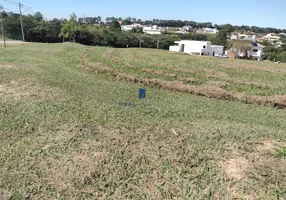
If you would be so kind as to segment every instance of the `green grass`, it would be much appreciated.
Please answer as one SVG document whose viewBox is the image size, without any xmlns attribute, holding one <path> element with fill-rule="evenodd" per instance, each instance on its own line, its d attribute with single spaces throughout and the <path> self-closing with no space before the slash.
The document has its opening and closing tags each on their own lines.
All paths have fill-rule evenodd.
<svg viewBox="0 0 286 200">
<path fill-rule="evenodd" d="M 286 157 L 286 147 L 285 147 L 279 146 L 281 147 L 277 147 L 273 153 L 274 156 L 279 157 Z"/>
<path fill-rule="evenodd" d="M 277 65 L 238 60 L 221 60 L 213 58 L 195 57 L 148 49 L 119 49 L 88 47 L 75 44 L 28 44 L 0 50 L 0 171 L 0 199 L 161 199 L 281 199 L 286 198 L 285 158 L 268 155 L 264 150 L 264 140 L 283 145 L 286 140 L 286 111 L 235 101 L 225 101 L 150 87 L 146 87 L 149 106 L 119 107 L 120 102 L 138 102 L 138 88 L 144 85 L 115 80 L 109 74 L 96 71 L 89 72 L 76 67 L 82 62 L 81 55 L 88 53 L 92 61 L 103 63 L 126 74 L 136 74 L 169 81 L 169 77 L 143 73 L 141 68 L 151 68 L 177 74 L 182 77 L 195 77 L 204 84 L 216 78 L 207 76 L 208 73 L 214 74 L 218 71 L 227 73 L 231 82 L 239 80 L 258 81 L 282 90 L 285 88 L 285 74 L 276 72 L 278 68 L 284 71 L 285 65 Z M 173 71 L 172 67 L 191 69 L 196 73 L 190 74 Z M 242 70 L 222 66 L 248 66 L 253 68 Z M 265 94 L 276 94 L 265 87 Z M 107 54 L 117 58 L 117 62 L 111 60 Z M 261 93 L 261 89 L 252 88 L 256 92 Z M 274 72 L 257 69 L 270 69 Z M 135 69 L 125 67 L 132 65 Z M 222 77 L 217 74 L 217 80 Z"/>
<path fill-rule="evenodd" d="M 227 60 L 210 57 L 191 57 L 186 55 L 172 54 L 168 54 L 164 51 L 153 50 L 127 49 L 123 49 L 119 50 L 110 48 L 99 48 L 95 51 L 89 52 L 92 58 L 97 61 L 104 63 L 127 74 L 137 74 L 141 76 L 145 76 L 140 69 L 146 68 L 150 68 L 158 70 L 164 70 L 165 72 L 175 74 L 180 77 L 185 78 L 192 77 L 197 79 L 202 84 L 206 84 L 210 81 L 216 80 L 217 81 L 225 81 L 229 82 L 228 91 L 234 92 L 239 91 L 244 91 L 246 94 L 268 96 L 286 94 L 286 64 L 279 65 L 279 66 L 273 63 L 250 61 L 240 60 Z M 249 83 L 253 83 L 257 85 L 262 84 L 266 87 L 247 87 L 242 88 L 244 82 Z M 196 73 L 184 73 L 172 70 L 178 68 L 191 69 Z M 115 62 L 109 58 L 111 56 L 121 60 L 121 62 Z M 126 63 L 135 67 L 132 69 L 126 67 Z M 153 74 L 149 74 L 149 77 L 158 78 Z M 239 84 L 233 83 L 233 81 L 239 81 Z M 164 80 L 169 80 L 164 77 L 160 78 Z M 150 54 L 154 54 L 157 56 L 150 56 Z"/>
</svg>

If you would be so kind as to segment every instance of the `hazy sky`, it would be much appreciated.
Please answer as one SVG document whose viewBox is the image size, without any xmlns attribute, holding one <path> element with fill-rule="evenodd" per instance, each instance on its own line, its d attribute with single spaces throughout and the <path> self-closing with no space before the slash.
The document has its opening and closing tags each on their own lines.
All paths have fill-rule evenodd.
<svg viewBox="0 0 286 200">
<path fill-rule="evenodd" d="M 20 0 L 27 7 L 32 7 L 33 12 L 40 11 L 47 19 L 58 18 L 68 18 L 70 13 L 75 12 L 78 17 L 91 16 L 101 16 L 104 20 L 106 16 L 123 17 L 132 17 L 144 19 L 173 19 L 190 20 L 200 22 L 211 22 L 214 24 L 223 24 L 230 23 L 234 25 L 246 25 L 250 26 L 254 25 L 264 27 L 282 28 L 286 30 L 286 0 L 236 0 L 232 1 L 228 0 L 146 0 L 137 1 L 123 0 L 120 1 L 116 0 L 103 1 L 91 0 L 47 0 L 43 1 L 35 0 Z M 9 11 L 18 11 L 17 5 L 0 0 L 4 7 Z M 17 0 L 8 0 L 12 2 Z"/>
</svg>

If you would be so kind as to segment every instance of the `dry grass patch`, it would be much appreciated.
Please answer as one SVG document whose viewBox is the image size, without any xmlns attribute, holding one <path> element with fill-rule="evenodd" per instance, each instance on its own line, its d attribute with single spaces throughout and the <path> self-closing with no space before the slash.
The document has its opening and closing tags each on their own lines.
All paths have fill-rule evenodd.
<svg viewBox="0 0 286 200">
<path fill-rule="evenodd" d="M 16 67 L 10 64 L 0 64 L 0 69 L 9 69 L 14 68 Z"/>
<path fill-rule="evenodd" d="M 8 200 L 11 194 L 6 192 L 1 192 L 0 190 L 0 200 Z"/>
<path fill-rule="evenodd" d="M 85 53 L 81 55 L 81 62 L 76 66 L 83 69 L 87 71 L 97 71 L 95 72 L 104 71 L 114 72 L 117 71 L 113 69 L 113 68 L 106 65 L 100 62 L 95 62 L 91 61 L 90 57 L 88 53 Z"/>
<path fill-rule="evenodd" d="M 199 70 L 205 73 L 206 73 L 206 77 L 214 78 L 218 78 L 223 80 L 227 80 L 229 79 L 229 75 L 228 74 L 224 72 L 211 69 L 203 68 L 199 68 Z"/>
<path fill-rule="evenodd" d="M 68 190 L 75 189 L 76 187 L 74 183 L 81 184 L 85 184 L 90 176 L 90 174 L 96 167 L 95 163 L 100 161 L 97 156 L 97 160 L 84 153 L 78 153 L 74 152 L 73 154 L 67 157 L 61 158 L 54 158 L 50 156 L 42 158 L 37 158 L 38 166 L 43 173 L 42 176 L 42 181 L 47 185 L 51 185 L 56 188 L 60 193 Z M 85 188 L 85 192 L 86 190 L 89 188 Z"/>
<path fill-rule="evenodd" d="M 174 78 L 178 77 L 177 76 L 176 74 L 172 74 L 162 70 L 155 70 L 148 68 L 144 68 L 143 71 L 147 73 L 159 75 L 163 75 L 167 77 Z"/>
<path fill-rule="evenodd" d="M 248 199 L 256 199 L 257 196 L 263 196 L 268 198 L 274 194 L 268 193 L 268 189 L 266 187 L 272 188 L 276 187 L 276 190 L 281 190 L 282 192 L 284 187 L 286 187 L 286 183 L 277 183 L 276 180 L 286 180 L 286 159 L 282 159 L 276 158 L 268 154 L 267 152 L 272 151 L 278 145 L 282 145 L 284 144 L 271 140 L 266 140 L 261 142 L 257 145 L 254 145 L 251 152 L 246 152 L 241 150 L 236 152 L 232 151 L 229 159 L 225 159 L 219 163 L 221 173 L 225 174 L 227 178 L 233 179 L 236 181 L 242 181 L 249 182 L 256 179 L 257 183 L 255 194 L 239 194 L 240 189 L 236 187 L 240 187 L 238 183 L 229 188 L 229 192 L 234 196 L 238 197 L 240 195 L 247 196 Z"/>
<path fill-rule="evenodd" d="M 221 87 L 219 88 L 224 87 L 230 85 L 225 81 L 210 81 L 206 84 L 210 86 Z"/>
<path fill-rule="evenodd" d="M 188 77 L 190 78 L 179 78 L 179 80 L 184 82 L 185 83 L 197 83 L 198 81 L 199 80 L 194 78 Z"/>
<path fill-rule="evenodd" d="M 131 82 L 148 86 L 166 89 L 194 94 L 202 96 L 224 100 L 238 100 L 246 103 L 257 104 L 265 106 L 269 106 L 283 109 L 286 108 L 286 95 L 266 96 L 251 95 L 239 92 L 234 92 L 226 91 L 220 87 L 226 86 L 225 82 L 229 81 L 229 77 L 226 73 L 218 71 L 206 69 L 202 69 L 207 73 L 211 73 L 206 75 L 206 77 L 211 78 L 218 78 L 222 80 L 220 83 L 218 82 L 200 86 L 194 86 L 185 84 L 196 80 L 192 80 L 182 79 L 178 78 L 179 81 L 167 81 L 159 79 L 152 79 L 141 77 L 135 74 L 124 74 L 112 68 L 101 63 L 91 62 L 88 54 L 84 54 L 82 57 L 82 62 L 78 65 L 81 67 L 87 66 L 89 70 L 102 71 L 107 71 L 111 73 L 116 80 L 124 80 L 128 82 Z M 162 70 L 155 70 L 146 68 L 142 70 L 148 73 L 150 73 L 163 75 L 174 78 L 176 77 L 175 74 L 169 74 Z M 239 80 L 234 80 L 240 84 L 244 84 L 259 87 L 268 87 L 267 85 L 260 83 L 250 82 L 246 82 Z M 194 72 L 187 69 L 176 68 L 175 70 L 186 73 Z"/>
<path fill-rule="evenodd" d="M 124 61 L 119 58 L 107 53 L 105 53 L 104 56 L 106 58 L 109 60 L 113 61 L 112 62 L 120 64 L 123 63 L 123 62 Z"/>
<path fill-rule="evenodd" d="M 44 86 L 32 80 L 28 79 L 18 79 L 20 80 L 15 80 L 5 84 L 1 84 L 0 87 L 0 98 L 5 100 L 8 101 L 19 101 L 24 99 L 35 100 L 52 99 L 56 99 L 60 96 L 62 95 L 60 90 L 55 88 L 51 88 L 47 86 Z"/>
<path fill-rule="evenodd" d="M 187 69 L 175 67 L 171 68 L 167 68 L 170 70 L 171 70 L 183 73 L 191 74 L 195 74 L 195 72 L 191 69 Z"/>
<path fill-rule="evenodd" d="M 238 62 L 232 63 L 218 63 L 217 65 L 221 67 L 223 67 L 229 69 L 247 70 L 256 70 L 268 72 L 275 73 L 286 73 L 286 67 L 281 65 L 277 65 L 276 67 L 271 66 L 259 65 L 256 62 L 258 61 L 254 61 L 252 62 L 247 64 L 237 63 Z"/>
<path fill-rule="evenodd" d="M 252 82 L 240 80 L 228 80 L 233 83 L 238 84 L 249 86 L 260 88 L 264 88 L 268 89 L 272 88 L 274 89 L 273 87 L 263 83 L 259 82 Z"/>
<path fill-rule="evenodd" d="M 279 143 L 272 140 L 264 140 L 266 141 L 262 141 L 261 144 L 260 143 L 257 147 L 257 151 L 260 152 L 265 152 L 271 150 L 273 150 L 277 145 L 281 145 Z"/>
</svg>

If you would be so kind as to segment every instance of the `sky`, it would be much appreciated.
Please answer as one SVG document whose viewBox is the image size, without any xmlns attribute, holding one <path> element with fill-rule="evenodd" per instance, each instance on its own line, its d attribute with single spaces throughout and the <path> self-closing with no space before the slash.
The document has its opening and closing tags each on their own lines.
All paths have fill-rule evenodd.
<svg viewBox="0 0 286 200">
<path fill-rule="evenodd" d="M 100 16 L 104 19 L 112 16 L 125 18 L 130 17 L 144 20 L 163 19 L 176 19 L 200 22 L 211 22 L 214 24 L 224 24 L 229 23 L 233 25 L 243 25 L 286 29 L 286 0 L 229 0 L 144 0 L 139 1 L 121 0 L 122 1 L 114 0 L 102 1 L 96 0 L 19 0 L 25 5 L 24 12 L 25 8 L 31 7 L 31 10 L 25 11 L 25 14 L 40 11 L 46 19 L 61 18 L 68 18 L 71 13 L 75 12 L 78 17 Z M 0 0 L 0 3 L 9 11 L 18 12 L 18 8 L 15 4 Z M 18 0 L 6 0 L 16 2 Z"/>
</svg>

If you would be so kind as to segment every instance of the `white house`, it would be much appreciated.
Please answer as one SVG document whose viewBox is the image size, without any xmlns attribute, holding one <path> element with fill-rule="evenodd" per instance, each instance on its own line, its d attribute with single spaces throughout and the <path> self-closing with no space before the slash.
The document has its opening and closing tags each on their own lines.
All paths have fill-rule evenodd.
<svg viewBox="0 0 286 200">
<path fill-rule="evenodd" d="M 142 25 L 138 24 L 133 24 L 131 25 L 122 25 L 121 28 L 122 31 L 130 31 L 135 28 L 135 29 L 140 28 L 142 28 Z"/>
<path fill-rule="evenodd" d="M 132 25 L 123 25 L 122 27 L 121 25 L 121 30 L 124 31 L 130 31 L 134 28 L 136 28 Z"/>
<path fill-rule="evenodd" d="M 219 32 L 217 28 L 203 28 L 203 32 L 207 33 L 211 33 L 215 34 Z"/>
<path fill-rule="evenodd" d="M 263 49 L 266 47 L 258 43 L 254 42 L 252 42 L 252 49 L 249 51 L 248 56 L 250 58 L 252 58 L 258 61 L 262 61 L 263 51 Z M 244 57 L 246 56 L 246 52 L 235 49 L 230 49 L 236 51 L 239 57 Z M 227 55 L 227 52 L 226 53 Z"/>
<path fill-rule="evenodd" d="M 273 33 L 270 33 L 265 36 L 262 36 L 267 39 L 268 39 L 269 42 L 278 41 L 282 38 L 275 35 L 277 34 Z"/>
<path fill-rule="evenodd" d="M 169 49 L 170 51 L 187 53 L 193 55 L 201 55 L 214 56 L 217 54 L 224 54 L 224 46 L 215 45 L 211 45 L 211 42 L 209 41 L 200 41 L 184 40 L 180 40 L 182 41 L 177 41 L 174 43 L 179 45 L 170 46 Z"/>
<path fill-rule="evenodd" d="M 253 58 L 257 59 L 258 61 L 262 61 L 263 51 L 263 49 L 266 47 L 258 43 L 254 42 L 252 44 L 252 49 L 250 53 L 250 56 Z"/>
<path fill-rule="evenodd" d="M 233 40 L 237 40 L 238 39 L 238 35 L 231 35 L 231 38 L 229 39 Z"/>
<path fill-rule="evenodd" d="M 243 34 L 239 34 L 237 35 L 233 35 L 231 39 L 233 38 L 233 40 L 238 40 L 236 39 L 241 40 L 250 40 L 251 41 L 256 40 L 257 36 L 255 35 L 249 35 Z"/>
<path fill-rule="evenodd" d="M 160 28 L 159 29 L 157 25 L 153 25 L 152 27 L 145 27 L 143 28 L 143 32 L 147 34 L 158 35 L 160 35 L 163 31 L 164 30 Z"/>
<path fill-rule="evenodd" d="M 194 28 L 191 26 L 183 26 L 181 29 L 181 31 L 190 31 Z"/>
</svg>

